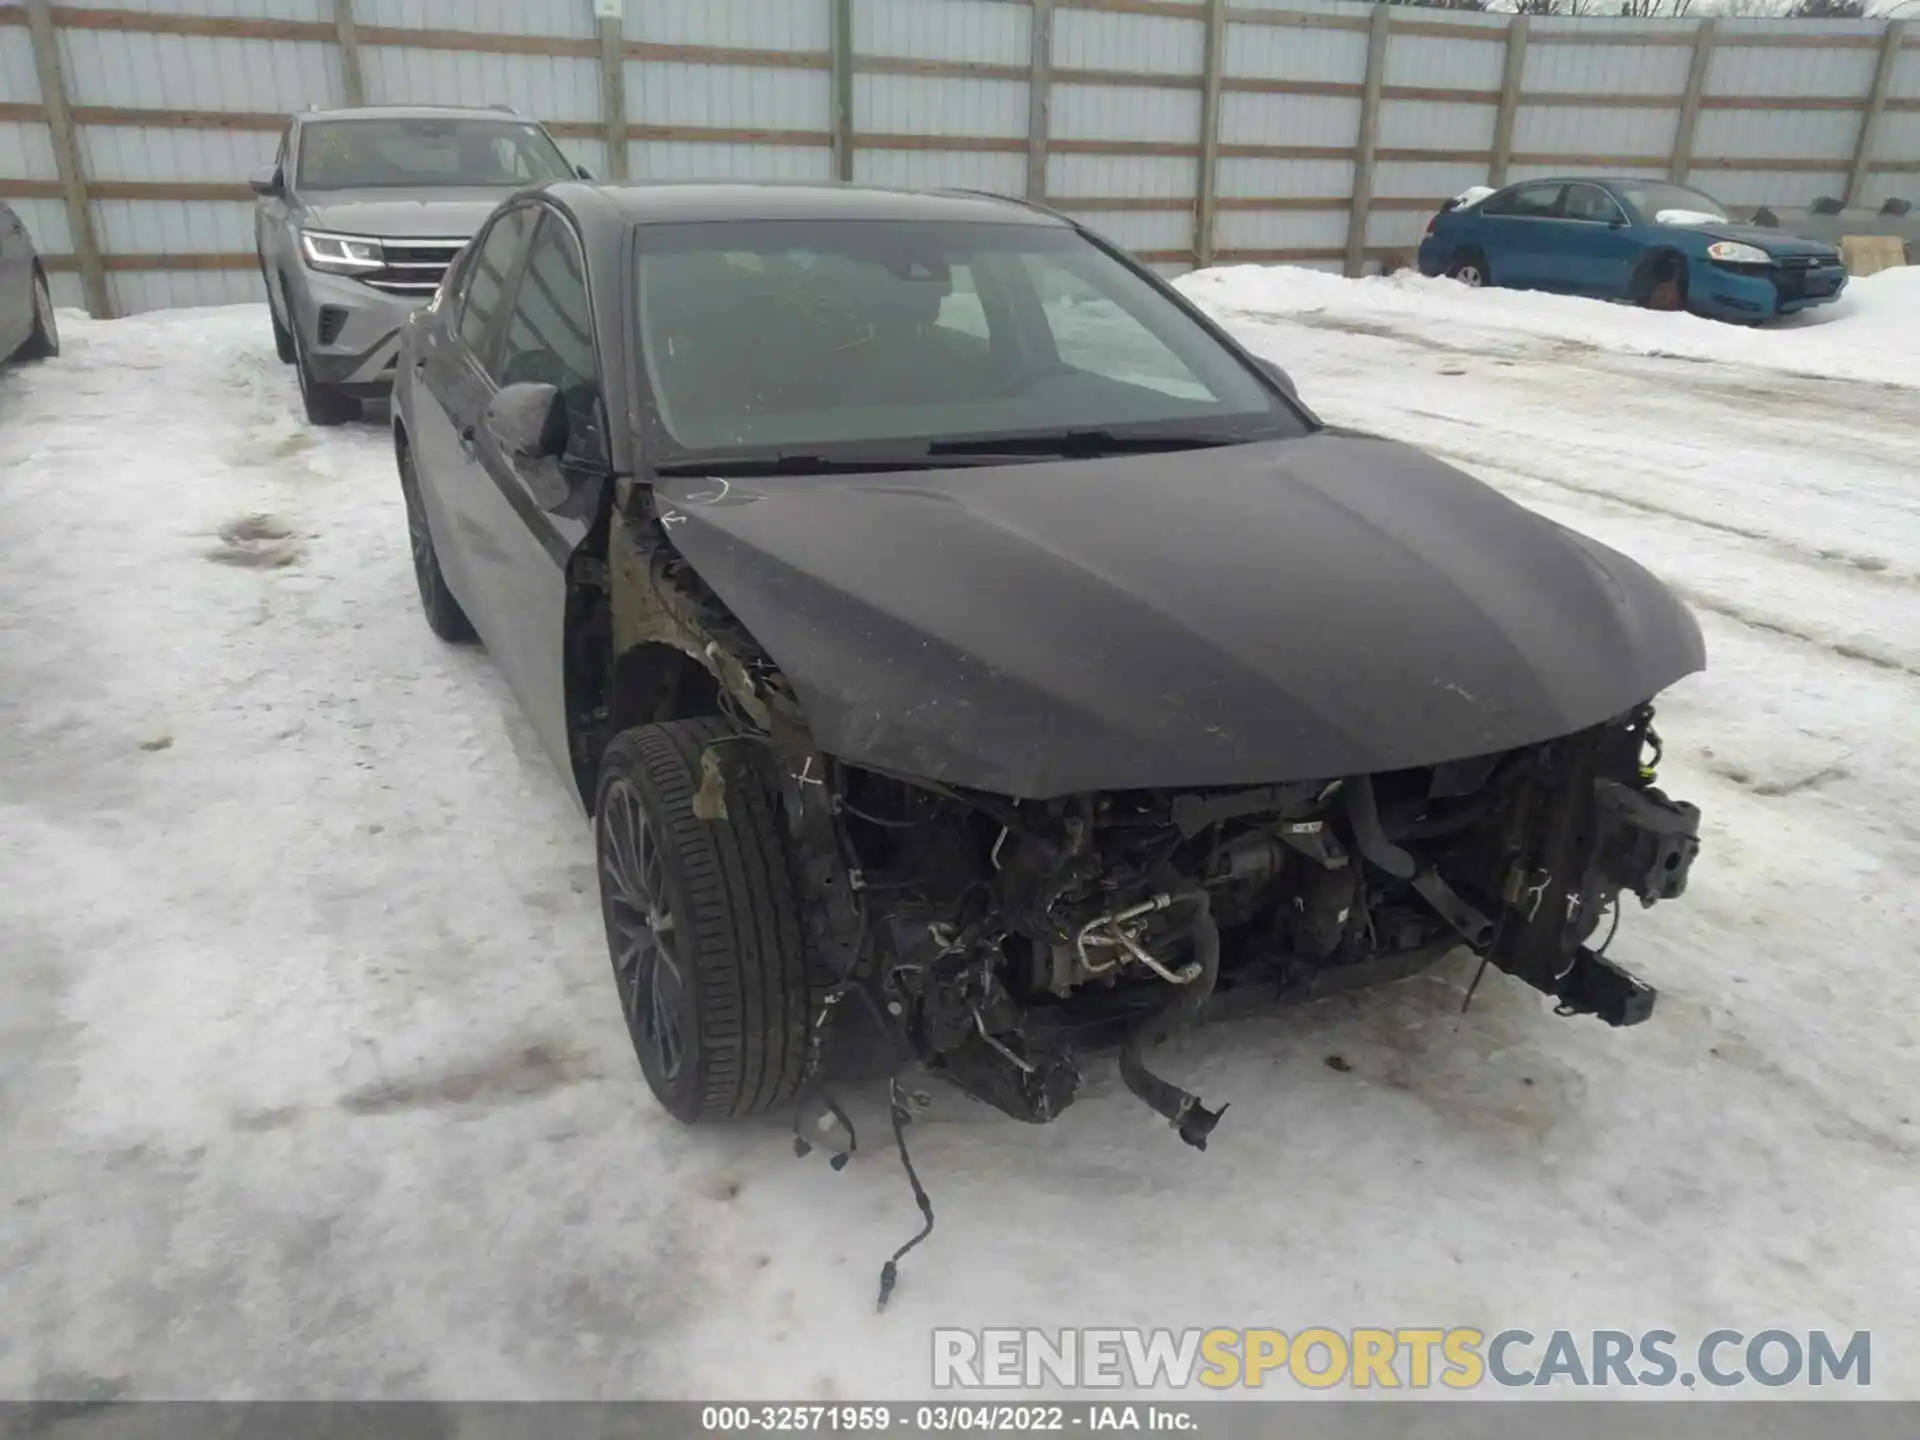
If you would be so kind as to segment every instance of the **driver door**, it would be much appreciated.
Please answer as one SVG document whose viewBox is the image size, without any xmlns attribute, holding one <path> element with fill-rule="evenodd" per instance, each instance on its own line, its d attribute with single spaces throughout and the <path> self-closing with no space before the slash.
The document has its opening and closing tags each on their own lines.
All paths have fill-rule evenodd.
<svg viewBox="0 0 1920 1440">
<path fill-rule="evenodd" d="M 513 455 L 491 430 L 485 402 L 476 418 L 473 446 L 477 462 L 470 511 L 487 575 L 492 632 L 487 642 L 552 760 L 570 786 L 573 780 L 566 665 L 569 561 L 598 518 L 610 477 L 606 425 L 583 248 L 570 222 L 556 211 L 542 207 L 538 226 L 507 297 L 489 401 L 502 388 L 529 384 L 554 386 L 567 419 L 563 452 L 547 459 Z"/>
</svg>

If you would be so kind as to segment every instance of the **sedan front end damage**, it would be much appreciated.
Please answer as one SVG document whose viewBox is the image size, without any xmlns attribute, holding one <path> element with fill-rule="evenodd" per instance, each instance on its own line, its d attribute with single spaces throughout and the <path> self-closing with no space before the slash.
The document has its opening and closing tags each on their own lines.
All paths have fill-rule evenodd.
<svg viewBox="0 0 1920 1440">
<path fill-rule="evenodd" d="M 689 481 L 631 495 L 611 543 L 615 649 L 653 656 L 661 693 L 686 683 L 659 655 L 694 664 L 778 782 L 792 879 L 807 919 L 813 1076 L 829 1070 L 823 1041 L 846 1038 L 891 1068 L 913 1060 L 1011 1116 L 1044 1123 L 1073 1102 L 1086 1053 L 1118 1047 L 1124 1084 L 1199 1149 L 1221 1114 L 1151 1069 L 1154 1048 L 1195 1020 L 1411 973 L 1462 947 L 1581 1013 L 1621 1026 L 1648 1018 L 1655 992 L 1604 954 L 1625 896 L 1647 905 L 1682 894 L 1698 844 L 1698 812 L 1656 789 L 1652 692 L 1700 664 L 1698 628 L 1646 572 L 1396 445 L 1337 437 L 1187 457 L 1182 484 L 1238 485 L 1248 511 L 1304 542 L 1262 593 L 1209 582 L 1203 567 L 1155 561 L 1149 529 L 1160 481 L 1145 458 L 1100 467 L 1117 514 L 1097 534 L 1048 528 L 1050 510 L 1088 468 L 1029 466 L 1005 488 L 963 471 L 781 487 Z M 1045 636 L 1004 626 L 967 569 L 1048 604 Z M 945 524 L 890 524 L 889 511 L 933 500 Z M 672 718 L 671 704 L 612 720 L 601 702 L 602 726 Z M 1450 677 L 1406 701 L 1422 666 Z M 1359 594 L 1340 594 L 1340 574 L 1369 577 Z"/>
</svg>

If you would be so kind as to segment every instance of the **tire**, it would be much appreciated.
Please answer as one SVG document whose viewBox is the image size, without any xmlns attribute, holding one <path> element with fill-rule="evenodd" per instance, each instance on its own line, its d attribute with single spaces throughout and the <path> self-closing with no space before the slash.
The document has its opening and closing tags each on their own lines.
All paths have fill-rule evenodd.
<svg viewBox="0 0 1920 1440">
<path fill-rule="evenodd" d="M 777 800 L 759 747 L 749 740 L 715 744 L 736 733 L 733 724 L 709 718 L 630 728 L 615 737 L 603 755 L 595 805 L 595 837 L 604 917 L 618 994 L 644 1078 L 660 1106 L 686 1124 L 757 1114 L 794 1099 L 807 1071 L 810 1000 L 799 910 L 779 823 Z M 723 764 L 725 818 L 703 819 L 694 810 L 710 746 Z"/>
<path fill-rule="evenodd" d="M 16 351 L 17 358 L 28 360 L 43 360 L 57 357 L 60 353 L 60 339 L 57 321 L 47 281 L 44 276 L 36 271 L 33 280 L 34 326 L 28 338 Z"/>
<path fill-rule="evenodd" d="M 1491 275 L 1484 254 L 1476 248 L 1464 247 L 1455 252 L 1448 262 L 1446 274 L 1471 288 L 1481 288 L 1492 283 Z"/>
<path fill-rule="evenodd" d="M 317 426 L 336 427 L 361 418 L 361 407 L 359 402 L 340 392 L 337 388 L 319 381 L 311 373 L 303 342 L 297 332 L 291 337 L 295 352 L 294 363 L 304 411 L 309 422 Z"/>
<path fill-rule="evenodd" d="M 446 584 L 420 495 L 410 446 L 399 449 L 398 464 L 406 510 L 414 571 L 424 613 L 430 628 L 437 637 L 451 644 L 468 644 L 477 640 L 477 633 L 459 603 Z"/>
<path fill-rule="evenodd" d="M 279 360 L 286 364 L 294 364 L 297 359 L 296 343 L 292 332 L 283 324 L 274 308 L 270 292 L 268 306 L 276 353 Z"/>
</svg>

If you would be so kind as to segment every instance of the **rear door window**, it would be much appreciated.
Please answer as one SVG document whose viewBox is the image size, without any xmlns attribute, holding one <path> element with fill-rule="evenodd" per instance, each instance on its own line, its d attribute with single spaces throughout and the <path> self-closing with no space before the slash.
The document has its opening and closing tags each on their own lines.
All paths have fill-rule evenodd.
<svg viewBox="0 0 1920 1440">
<path fill-rule="evenodd" d="M 1570 185 L 1567 190 L 1564 206 L 1564 218 L 1591 223 L 1610 224 L 1623 217 L 1619 206 L 1606 192 L 1594 185 Z"/>
<path fill-rule="evenodd" d="M 1555 215 L 1563 186 L 1558 184 L 1523 185 L 1505 195 L 1491 198 L 1480 207 L 1483 215 L 1528 218 L 1548 218 Z"/>
</svg>

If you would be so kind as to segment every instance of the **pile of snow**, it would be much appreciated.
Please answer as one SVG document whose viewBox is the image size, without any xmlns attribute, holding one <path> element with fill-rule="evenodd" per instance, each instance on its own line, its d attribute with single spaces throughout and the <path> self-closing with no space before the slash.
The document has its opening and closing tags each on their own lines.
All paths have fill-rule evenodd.
<svg viewBox="0 0 1920 1440">
<path fill-rule="evenodd" d="M 1683 209 L 1665 209 L 1657 212 L 1655 216 L 1656 223 L 1665 225 L 1688 226 L 1696 226 L 1727 223 L 1726 217 L 1707 212 Z"/>
<path fill-rule="evenodd" d="M 1683 313 L 1657 312 L 1573 297 L 1493 288 L 1477 289 L 1411 272 L 1352 280 L 1322 271 L 1290 266 L 1233 266 L 1193 272 L 1176 282 L 1188 296 L 1214 313 L 1239 321 L 1300 320 L 1313 324 L 1385 327 L 1404 336 L 1511 355 L 1537 350 L 1542 340 L 1618 353 L 1727 363 L 1813 376 L 1920 388 L 1920 266 L 1901 267 L 1852 281 L 1841 299 L 1758 329 L 1735 326 Z"/>
<path fill-rule="evenodd" d="M 1467 208 L 1478 204 L 1490 195 L 1497 193 L 1494 187 L 1475 185 L 1468 188 L 1453 198 L 1453 208 Z"/>
</svg>

